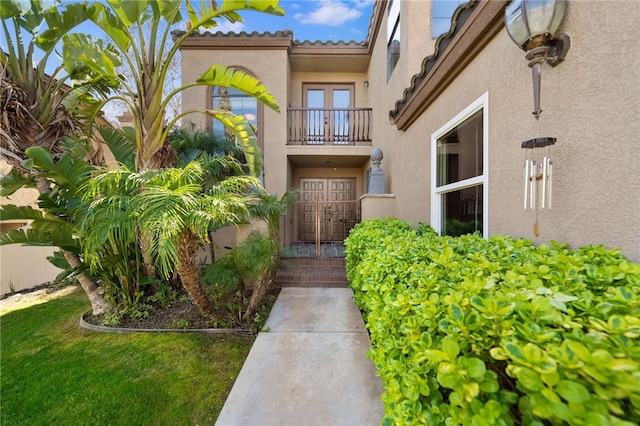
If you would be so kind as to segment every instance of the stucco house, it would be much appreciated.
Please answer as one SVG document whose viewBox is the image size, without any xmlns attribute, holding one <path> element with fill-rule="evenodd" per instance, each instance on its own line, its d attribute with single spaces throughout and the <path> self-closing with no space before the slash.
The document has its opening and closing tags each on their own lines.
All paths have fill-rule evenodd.
<svg viewBox="0 0 640 426">
<path fill-rule="evenodd" d="M 533 116 L 532 75 L 525 53 L 512 40 L 505 27 L 505 10 L 510 2 L 497 0 L 464 2 L 447 18 L 448 32 L 436 35 L 435 0 L 376 0 L 365 42 L 313 42 L 296 40 L 290 30 L 273 33 L 206 33 L 191 37 L 182 47 L 182 81 L 192 81 L 213 63 L 242 68 L 260 79 L 274 94 L 281 108 L 281 114 L 262 107 L 243 95 L 195 86 L 183 95 L 183 110 L 217 107 L 224 103 L 255 122 L 264 154 L 264 181 L 267 191 L 280 194 L 290 187 L 300 188 L 300 200 L 281 225 L 286 247 L 301 242 L 343 241 L 352 225 L 365 218 L 394 216 L 408 221 L 430 223 L 438 232 L 449 233 L 457 225 L 489 235 L 502 234 L 533 239 L 534 243 L 567 242 L 573 248 L 593 243 L 621 249 L 628 258 L 640 262 L 640 26 L 640 2 L 567 0 L 566 13 L 557 31 L 570 36 L 570 48 L 563 62 L 553 67 L 543 62 L 540 118 Z M 204 116 L 193 121 L 204 130 L 216 125 Z M 535 144 L 543 140 L 556 142 Z"/>
</svg>

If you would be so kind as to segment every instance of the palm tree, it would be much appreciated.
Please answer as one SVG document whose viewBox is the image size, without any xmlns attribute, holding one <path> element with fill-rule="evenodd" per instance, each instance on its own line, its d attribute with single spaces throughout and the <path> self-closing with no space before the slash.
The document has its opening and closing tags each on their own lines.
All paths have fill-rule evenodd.
<svg viewBox="0 0 640 426">
<path fill-rule="evenodd" d="M 7 195 L 18 189 L 15 184 L 28 185 L 33 181 L 41 194 L 48 196 L 52 191 L 49 180 L 22 165 L 27 158 L 25 152 L 30 148 L 39 147 L 46 148 L 54 160 L 62 157 L 66 147 L 62 142 L 64 136 L 75 135 L 77 128 L 77 121 L 70 111 L 78 107 L 78 103 L 91 89 L 103 93 L 108 87 L 107 80 L 91 81 L 76 87 L 70 87 L 66 84 L 72 79 L 80 79 L 88 76 L 61 65 L 57 66 L 50 75 L 46 71 L 56 45 L 61 41 L 68 41 L 68 31 L 89 18 L 94 10 L 86 4 L 69 4 L 62 8 L 45 8 L 41 1 L 21 2 L 13 0 L 5 0 L 0 3 L 0 15 L 4 37 L 7 41 L 7 52 L 0 54 L 0 104 L 3 112 L 0 119 L 0 159 L 6 160 L 14 169 L 13 174 L 8 180 L 13 182 L 10 190 L 5 187 L 7 180 L 3 181 L 3 195 Z M 91 301 L 94 314 L 102 314 L 112 307 L 103 297 L 97 283 L 84 273 L 82 259 L 73 250 L 62 250 L 68 263 L 77 270 L 77 278 Z M 36 48 L 43 52 L 42 59 L 36 60 Z M 25 43 L 23 32 L 32 37 Z M 21 210 L 13 210 L 14 214 L 19 216 Z M 5 239 L 3 243 L 10 243 L 12 239 Z M 4 221 L 11 218 L 3 215 Z"/>
<path fill-rule="evenodd" d="M 243 319 L 247 320 L 251 317 L 271 288 L 274 279 L 280 262 L 279 253 L 279 245 L 278 240 L 263 236 L 259 231 L 252 231 L 246 239 L 240 244 L 232 249 L 228 256 L 232 256 L 231 262 L 233 266 L 243 278 L 248 278 L 253 281 L 254 285 L 250 300 L 243 315 Z"/>
<path fill-rule="evenodd" d="M 278 199 L 277 195 L 264 192 L 256 194 L 258 202 L 250 207 L 251 216 L 264 220 L 267 225 L 267 230 L 269 237 L 280 243 L 280 237 L 279 233 L 280 227 L 280 219 L 287 211 L 296 200 L 298 196 L 298 191 L 295 187 L 284 192 L 281 198 Z"/>
<path fill-rule="evenodd" d="M 85 196 L 87 203 L 81 229 L 86 242 L 84 249 L 90 266 L 100 262 L 93 253 L 98 247 L 124 239 L 133 239 L 135 234 L 131 230 L 137 228 L 149 239 L 149 253 L 154 260 L 155 267 L 162 278 L 169 279 L 176 270 L 184 288 L 203 312 L 216 321 L 221 321 L 201 285 L 195 262 L 197 247 L 208 240 L 208 230 L 213 225 L 238 223 L 245 218 L 249 202 L 253 200 L 247 196 L 249 188 L 260 184 L 256 178 L 245 176 L 230 177 L 204 190 L 206 164 L 196 160 L 182 167 L 138 172 L 121 169 L 108 171 L 96 177 L 89 183 Z M 115 212 L 124 215 L 122 221 L 103 225 L 103 218 L 111 216 Z"/>
<path fill-rule="evenodd" d="M 250 317 L 270 290 L 278 269 L 280 261 L 280 220 L 299 195 L 297 189 L 293 188 L 288 190 L 279 198 L 274 194 L 269 194 L 261 191 L 256 194 L 257 202 L 248 207 L 251 216 L 264 220 L 267 225 L 267 238 L 257 234 L 253 234 L 239 246 L 236 254 L 236 266 L 239 270 L 244 271 L 244 275 L 254 281 L 254 286 L 249 303 L 244 315 L 245 320 Z"/>
</svg>

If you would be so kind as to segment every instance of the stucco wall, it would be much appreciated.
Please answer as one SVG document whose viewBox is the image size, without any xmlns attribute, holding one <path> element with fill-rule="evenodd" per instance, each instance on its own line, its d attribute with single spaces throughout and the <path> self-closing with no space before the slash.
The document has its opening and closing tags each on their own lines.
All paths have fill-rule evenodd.
<svg viewBox="0 0 640 426">
<path fill-rule="evenodd" d="M 546 243 L 550 240 L 568 242 L 573 248 L 592 243 L 601 243 L 610 248 L 620 247 L 630 259 L 640 260 L 640 125 L 640 54 L 638 50 L 640 3 L 626 1 L 604 2 L 569 1 L 567 15 L 560 30 L 571 36 L 572 46 L 565 61 L 555 68 L 545 65 L 542 74 L 542 117 L 537 123 L 531 113 L 533 109 L 531 74 L 524 56 L 503 29 L 405 133 L 389 126 L 377 126 L 374 145 L 382 148 L 386 157 L 382 165 L 388 177 L 388 189 L 397 196 L 397 217 L 417 222 L 430 220 L 430 135 L 487 91 L 489 98 L 489 232 L 531 238 L 537 243 Z M 554 167 L 553 210 L 539 211 L 540 237 L 533 238 L 534 211 L 523 211 L 522 169 L 525 153 L 519 143 L 539 136 L 554 136 L 559 140 L 551 150 Z M 384 58 L 384 45 L 377 41 L 370 69 L 374 89 L 390 94 L 375 99 L 385 99 L 398 95 L 393 81 L 388 85 L 381 83 L 379 68 Z M 376 104 L 375 120 L 383 120 L 392 106 L 388 104 L 383 108 Z"/>
<path fill-rule="evenodd" d="M 52 255 L 55 249 L 50 247 L 36 247 L 16 245 L 10 245 L 8 246 L 0 246 L 0 294 L 5 294 L 30 288 L 54 280 L 58 274 L 62 271 L 48 262 L 46 258 Z"/>
<path fill-rule="evenodd" d="M 397 205 L 394 194 L 366 194 L 360 197 L 361 213 L 361 219 L 363 220 L 390 217 L 397 217 L 396 208 Z"/>
</svg>

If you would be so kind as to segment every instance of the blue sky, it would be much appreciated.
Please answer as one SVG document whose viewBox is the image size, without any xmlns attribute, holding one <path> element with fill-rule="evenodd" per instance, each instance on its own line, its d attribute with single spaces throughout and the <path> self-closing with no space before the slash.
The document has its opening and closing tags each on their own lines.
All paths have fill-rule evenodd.
<svg viewBox="0 0 640 426">
<path fill-rule="evenodd" d="M 278 17 L 252 12 L 242 12 L 243 22 L 234 24 L 225 22 L 217 29 L 221 31 L 273 32 L 279 30 L 289 29 L 293 31 L 294 38 L 298 40 L 323 41 L 333 40 L 356 41 L 362 41 L 366 38 L 371 16 L 374 0 L 281 0 L 280 5 L 285 11 L 285 17 Z"/>
</svg>

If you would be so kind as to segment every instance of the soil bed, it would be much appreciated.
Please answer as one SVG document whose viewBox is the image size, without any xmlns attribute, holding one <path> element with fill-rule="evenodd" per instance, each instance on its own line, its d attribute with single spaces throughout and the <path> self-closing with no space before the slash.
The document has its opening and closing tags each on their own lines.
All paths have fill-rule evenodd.
<svg viewBox="0 0 640 426">
<path fill-rule="evenodd" d="M 189 329 L 199 329 L 214 328 L 211 319 L 201 314 L 197 306 L 190 300 L 177 301 L 166 307 L 156 306 L 150 311 L 148 311 L 146 317 L 138 318 L 133 318 L 129 316 L 123 316 L 120 320 L 116 327 L 123 328 L 154 329 L 176 329 L 180 328 Z M 104 326 L 104 316 L 95 316 L 90 313 L 86 313 L 83 318 L 89 324 Z"/>
<path fill-rule="evenodd" d="M 89 312 L 83 315 L 83 319 L 86 323 L 97 326 L 110 327 L 122 329 L 161 330 L 191 330 L 226 329 L 230 331 L 247 332 L 257 333 L 264 324 L 279 292 L 279 289 L 274 289 L 267 295 L 253 318 L 243 321 L 240 313 L 245 311 L 249 298 L 237 295 L 233 304 L 228 302 L 222 306 L 217 306 L 216 311 L 224 318 L 220 323 L 216 323 L 202 313 L 196 304 L 184 294 L 180 294 L 176 299 L 164 305 L 157 303 L 150 306 L 143 312 L 139 311 L 132 315 L 120 315 L 117 322 L 110 321 L 109 314 L 97 316 L 93 315 Z M 228 306 L 233 305 L 233 310 Z"/>
</svg>

